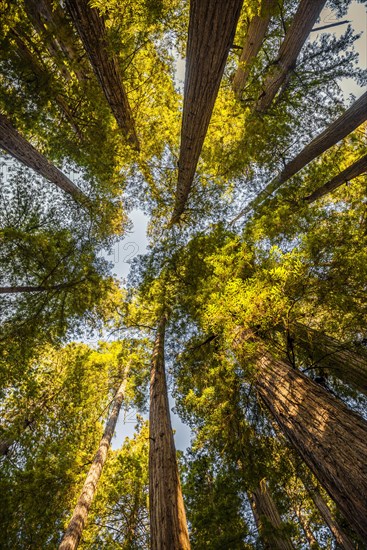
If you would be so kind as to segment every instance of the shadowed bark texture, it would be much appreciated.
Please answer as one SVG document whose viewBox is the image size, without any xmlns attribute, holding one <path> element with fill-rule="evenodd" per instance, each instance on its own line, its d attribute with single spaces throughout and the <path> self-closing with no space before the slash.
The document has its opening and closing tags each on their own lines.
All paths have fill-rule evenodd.
<svg viewBox="0 0 367 550">
<path fill-rule="evenodd" d="M 282 529 L 284 526 L 277 508 L 267 486 L 266 480 L 262 479 L 259 484 L 250 497 L 250 500 L 258 530 L 264 543 L 264 550 L 295 550 L 290 538 Z"/>
<path fill-rule="evenodd" d="M 251 69 L 251 61 L 255 59 L 260 49 L 266 34 L 272 14 L 277 4 L 277 0 L 262 0 L 259 15 L 254 16 L 249 23 L 244 44 L 239 61 L 239 65 L 234 77 L 232 85 L 236 96 L 240 99 Z"/>
<path fill-rule="evenodd" d="M 289 72 L 295 69 L 297 58 L 311 30 L 327 0 L 301 0 L 298 7 L 297 11 L 282 43 L 276 60 L 265 80 L 263 87 L 263 91 L 255 106 L 256 111 L 263 113 L 268 109 L 276 94 L 286 79 Z"/>
<path fill-rule="evenodd" d="M 175 447 L 171 423 L 165 372 L 164 353 L 164 341 L 167 318 L 164 314 L 159 321 L 153 354 L 151 368 L 150 399 L 150 416 L 149 487 L 151 550 L 189 550 L 190 546 L 185 512 L 178 471 Z"/>
<path fill-rule="evenodd" d="M 112 112 L 122 133 L 133 148 L 137 150 L 140 148 L 132 113 L 124 86 L 122 82 L 122 78 L 117 59 L 109 47 L 105 24 L 97 9 L 89 6 L 88 0 L 65 0 L 65 4 L 72 18 L 74 24 L 82 41 L 93 69 L 109 104 Z"/>
<path fill-rule="evenodd" d="M 0 113 L 0 146 L 12 156 L 27 166 L 33 169 L 39 174 L 69 194 L 80 203 L 89 204 L 89 200 L 87 196 L 79 190 L 77 186 L 56 167 L 51 163 L 29 143 L 26 139 L 22 137 L 5 116 Z"/>
<path fill-rule="evenodd" d="M 364 122 L 367 118 L 367 92 L 365 92 L 349 109 L 306 146 L 294 159 L 287 164 L 280 174 L 269 183 L 257 196 L 232 222 L 236 221 L 241 217 L 257 207 L 282 185 L 309 163 L 348 135 Z"/>
<path fill-rule="evenodd" d="M 342 185 L 364 173 L 367 172 L 367 154 L 359 159 L 354 163 L 338 174 L 322 186 L 316 189 L 313 193 L 308 196 L 303 199 L 310 204 L 327 194 L 333 191 Z"/>
<path fill-rule="evenodd" d="M 183 115 L 182 121 L 180 154 L 178 164 L 178 179 L 176 191 L 174 210 L 172 216 L 171 223 L 177 223 L 185 209 L 186 203 L 190 192 L 198 161 L 207 131 L 229 51 L 232 45 L 243 0 L 228 0 L 224 2 L 217 0 L 191 0 L 186 62 Z"/>
<path fill-rule="evenodd" d="M 120 410 L 123 402 L 127 380 L 127 371 L 125 371 L 125 378 L 118 390 L 115 398 L 111 413 L 108 420 L 97 452 L 93 461 L 71 519 L 59 546 L 59 550 L 74 550 L 78 547 L 88 515 L 107 456 L 116 426 Z"/>
<path fill-rule="evenodd" d="M 355 531 L 365 540 L 367 539 L 367 422 L 351 411 L 328 392 L 301 373 L 265 352 L 257 361 L 258 375 L 255 382 L 258 394 L 277 422 L 283 432 L 336 504 Z"/>
</svg>

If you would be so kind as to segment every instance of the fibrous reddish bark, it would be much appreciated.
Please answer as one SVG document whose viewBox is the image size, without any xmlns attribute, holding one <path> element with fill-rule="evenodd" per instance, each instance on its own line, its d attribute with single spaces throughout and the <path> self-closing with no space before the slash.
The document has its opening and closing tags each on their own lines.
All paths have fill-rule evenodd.
<svg viewBox="0 0 367 550">
<path fill-rule="evenodd" d="M 77 548 L 81 538 L 83 530 L 87 520 L 89 510 L 92 503 L 107 455 L 116 426 L 119 414 L 124 398 L 127 379 L 127 372 L 125 372 L 125 378 L 118 389 L 111 412 L 109 417 L 97 452 L 93 461 L 71 519 L 59 546 L 59 550 L 74 550 Z"/>
<path fill-rule="evenodd" d="M 261 3 L 259 15 L 255 15 L 251 20 L 248 27 L 244 45 L 239 60 L 239 65 L 233 80 L 232 86 L 236 96 L 240 99 L 248 77 L 251 67 L 251 61 L 255 59 L 262 45 L 274 8 L 277 4 L 277 0 L 262 0 Z"/>
<path fill-rule="evenodd" d="M 267 486 L 266 480 L 262 479 L 257 487 L 252 493 L 250 499 L 256 524 L 259 532 L 264 542 L 264 550 L 295 550 L 290 537 L 282 529 L 283 525 L 280 515 Z"/>
<path fill-rule="evenodd" d="M 207 131 L 229 51 L 232 45 L 243 0 L 228 0 L 224 2 L 209 0 L 191 0 L 190 5 L 190 14 L 186 61 L 186 67 L 180 153 L 178 164 L 178 180 L 176 190 L 174 210 L 172 216 L 171 223 L 177 223 L 185 209 L 186 203 L 190 192 L 198 161 Z"/>
<path fill-rule="evenodd" d="M 89 200 L 87 196 L 79 190 L 77 186 L 56 167 L 51 163 L 40 153 L 24 138 L 23 138 L 4 115 L 0 113 L 0 147 L 2 148 L 15 158 L 27 166 L 31 168 L 46 179 L 55 184 L 64 191 L 70 194 L 77 201 L 85 204 L 89 204 Z"/>
<path fill-rule="evenodd" d="M 342 185 L 364 173 L 367 172 L 367 154 L 359 159 L 354 163 L 338 174 L 326 183 L 318 188 L 312 193 L 308 196 L 304 197 L 303 200 L 310 204 L 325 195 L 333 191 Z"/>
<path fill-rule="evenodd" d="M 165 372 L 164 353 L 164 344 L 165 328 L 167 319 L 164 314 L 159 321 L 153 354 L 151 368 L 150 399 L 150 414 L 149 418 L 150 426 L 149 473 L 150 527 L 151 537 L 151 550 L 189 550 L 190 546 L 184 506 L 179 477 L 173 434 L 171 424 Z"/>
<path fill-rule="evenodd" d="M 285 80 L 289 72 L 295 68 L 297 58 L 312 28 L 325 4 L 326 0 L 301 0 L 293 20 L 280 47 L 278 55 L 276 60 L 265 80 L 262 93 L 256 104 L 255 109 L 258 112 L 264 113 L 269 107 L 275 96 Z"/>
<path fill-rule="evenodd" d="M 104 20 L 96 8 L 90 8 L 88 0 L 65 0 L 65 4 L 72 18 L 74 24 L 82 41 L 90 62 L 119 127 L 126 139 L 134 149 L 139 150 L 140 146 L 136 131 L 132 112 L 122 80 L 121 73 L 116 56 L 110 50 Z"/>
<path fill-rule="evenodd" d="M 339 508 L 350 524 L 363 539 L 367 540 L 367 423 L 320 386 L 295 369 L 263 352 L 257 361 L 258 375 L 255 382 L 258 394 L 277 422 L 283 432 Z"/>
</svg>

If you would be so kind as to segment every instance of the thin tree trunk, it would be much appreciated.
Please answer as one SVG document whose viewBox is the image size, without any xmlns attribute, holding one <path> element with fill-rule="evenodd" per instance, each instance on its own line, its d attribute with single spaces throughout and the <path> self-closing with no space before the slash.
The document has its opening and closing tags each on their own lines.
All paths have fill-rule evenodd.
<svg viewBox="0 0 367 550">
<path fill-rule="evenodd" d="M 310 527 L 309 523 L 305 518 L 302 513 L 302 511 L 300 508 L 296 508 L 295 511 L 297 517 L 300 525 L 301 526 L 304 533 L 307 541 L 309 545 L 312 550 L 318 550 L 320 547 Z"/>
<path fill-rule="evenodd" d="M 303 200 L 310 204 L 327 194 L 333 191 L 342 185 L 364 173 L 367 171 L 367 155 L 365 155 L 323 185 L 315 190 L 313 193 L 308 196 L 305 196 Z"/>
<path fill-rule="evenodd" d="M 165 372 L 164 353 L 164 339 L 167 319 L 165 313 L 161 318 L 158 326 L 151 366 L 150 401 L 150 415 L 149 420 L 150 424 L 149 473 L 149 490 L 151 546 L 151 550 L 189 550 L 190 546 L 184 506 L 179 477 L 173 434 L 171 424 Z"/>
<path fill-rule="evenodd" d="M 190 5 L 190 13 L 188 37 L 186 60 L 186 67 L 180 153 L 178 164 L 178 180 L 176 190 L 175 203 L 171 223 L 177 223 L 183 213 L 190 192 L 198 161 L 207 131 L 226 62 L 233 40 L 243 0 L 228 0 L 224 2 L 209 0 L 191 0 Z"/>
<path fill-rule="evenodd" d="M 271 413 L 288 439 L 335 502 L 349 523 L 362 538 L 367 539 L 367 423 L 335 398 L 328 392 L 301 373 L 264 352 L 257 362 L 258 372 L 255 384 L 260 397 Z"/>
<path fill-rule="evenodd" d="M 40 153 L 24 138 L 23 138 L 4 115 L 0 113 L 0 147 L 2 148 L 15 158 L 27 166 L 31 168 L 46 179 L 58 186 L 59 188 L 68 193 L 78 202 L 87 206 L 90 202 L 87 196 L 79 190 L 77 186 L 55 166 L 51 163 Z"/>
<path fill-rule="evenodd" d="M 59 550 L 74 550 L 78 547 L 88 515 L 106 459 L 111 442 L 116 426 L 119 414 L 124 398 L 127 379 L 127 371 L 125 371 L 124 376 L 125 377 L 118 390 L 115 398 L 114 403 L 101 440 L 100 445 L 93 461 L 71 519 L 59 546 Z"/>
<path fill-rule="evenodd" d="M 263 113 L 268 109 L 276 94 L 281 87 L 289 72 L 295 68 L 298 56 L 318 17 L 327 0 L 300 0 L 297 11 L 281 45 L 276 61 L 265 80 L 263 87 L 263 91 L 256 104 L 255 111 Z"/>
<path fill-rule="evenodd" d="M 90 62 L 119 127 L 126 139 L 134 149 L 139 150 L 140 148 L 132 112 L 124 86 L 117 58 L 112 52 L 108 42 L 107 34 L 104 20 L 99 13 L 97 8 L 90 8 L 88 0 L 65 0 L 65 4 L 71 16 L 75 26 L 82 41 Z"/>
<path fill-rule="evenodd" d="M 238 67 L 233 80 L 232 86 L 236 96 L 240 99 L 250 72 L 251 67 L 251 63 L 256 57 L 262 45 L 274 9 L 277 4 L 277 0 L 262 0 L 261 3 L 259 15 L 255 15 L 251 20 L 248 27 L 244 45 L 240 57 Z"/>
<path fill-rule="evenodd" d="M 313 160 L 344 138 L 364 122 L 367 118 L 367 92 L 365 92 L 350 108 L 304 148 L 294 159 L 287 164 L 280 174 L 269 183 L 255 198 L 232 222 L 233 223 L 246 214 L 253 210 L 258 206 L 282 185 Z"/>
<path fill-rule="evenodd" d="M 267 486 L 266 480 L 262 479 L 257 487 L 253 492 L 250 498 L 255 520 L 260 535 L 264 542 L 264 546 L 265 550 L 295 550 L 290 537 L 282 530 L 283 524 L 280 515 Z"/>
<path fill-rule="evenodd" d="M 357 353 L 353 350 L 351 345 L 344 344 L 333 338 L 321 332 L 299 323 L 298 322 L 292 335 L 296 345 L 298 344 L 309 353 L 315 364 L 315 368 L 327 368 L 326 372 L 338 378 L 345 383 L 351 385 L 359 391 L 367 395 L 367 357 L 362 353 Z"/>
<path fill-rule="evenodd" d="M 331 512 L 329 508 L 316 487 L 308 485 L 307 483 L 306 488 L 310 495 L 313 501 L 321 516 L 330 530 L 334 536 L 337 543 L 345 550 L 355 550 L 355 546 L 344 532 L 336 520 L 332 516 Z"/>
</svg>

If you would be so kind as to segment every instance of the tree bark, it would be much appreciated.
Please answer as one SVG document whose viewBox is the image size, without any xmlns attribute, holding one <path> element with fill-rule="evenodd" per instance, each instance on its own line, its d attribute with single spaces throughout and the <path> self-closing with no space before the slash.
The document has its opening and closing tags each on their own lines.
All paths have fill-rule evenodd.
<svg viewBox="0 0 367 550">
<path fill-rule="evenodd" d="M 329 528 L 338 544 L 345 550 L 355 550 L 355 545 L 351 541 L 348 536 L 344 533 L 337 521 L 333 518 L 330 510 L 316 487 L 314 486 L 310 487 L 307 483 L 306 488 L 310 495 L 315 505 L 326 524 Z"/>
<path fill-rule="evenodd" d="M 27 166 L 31 168 L 46 179 L 58 186 L 59 188 L 68 193 L 78 202 L 87 206 L 90 202 L 87 196 L 79 190 L 77 186 L 56 167 L 51 163 L 40 153 L 24 138 L 23 138 L 4 115 L 0 113 L 0 146 L 12 156 Z"/>
<path fill-rule="evenodd" d="M 367 423 L 335 398 L 328 392 L 301 373 L 264 352 L 257 361 L 258 373 L 255 383 L 259 396 L 275 419 L 283 432 L 339 508 L 350 524 L 363 539 L 367 540 Z"/>
<path fill-rule="evenodd" d="M 228 0 L 224 2 L 209 0 L 191 0 L 190 5 L 190 13 L 186 62 L 186 67 L 180 153 L 178 164 L 178 180 L 176 190 L 175 203 L 171 223 L 177 223 L 183 213 L 190 192 L 198 161 L 207 131 L 226 62 L 233 40 L 243 0 Z"/>
<path fill-rule="evenodd" d="M 282 530 L 283 524 L 277 508 L 269 491 L 267 485 L 266 480 L 262 479 L 257 487 L 253 492 L 250 498 L 255 520 L 260 535 L 263 540 L 265 550 L 295 550 L 290 537 Z"/>
<path fill-rule="evenodd" d="M 349 109 L 306 146 L 293 160 L 289 162 L 278 176 L 272 180 L 242 212 L 234 219 L 232 223 L 236 221 L 241 217 L 257 207 L 283 184 L 313 160 L 344 138 L 364 122 L 367 118 L 367 92 L 365 92 Z"/>
<path fill-rule="evenodd" d="M 265 80 L 262 93 L 255 106 L 256 111 L 262 113 L 266 112 L 278 91 L 281 87 L 289 72 L 295 68 L 298 56 L 318 17 L 327 0 L 300 0 L 297 11 L 281 45 L 277 58 L 274 64 Z"/>
<path fill-rule="evenodd" d="M 158 326 L 151 367 L 150 402 L 150 415 L 149 419 L 150 425 L 149 474 L 149 488 L 151 543 L 151 550 L 189 550 L 190 546 L 184 506 L 180 483 L 173 435 L 171 423 L 165 373 L 164 352 L 164 341 L 167 318 L 163 313 Z"/>
<path fill-rule="evenodd" d="M 303 200 L 310 204 L 316 201 L 316 200 L 333 191 L 340 186 L 357 177 L 367 171 L 367 155 L 365 155 L 330 180 L 322 186 L 321 186 L 308 196 L 304 197 Z"/>
<path fill-rule="evenodd" d="M 120 411 L 124 398 L 127 379 L 127 371 L 125 371 L 125 377 L 118 390 L 115 398 L 114 403 L 101 440 L 100 445 L 93 461 L 71 519 L 59 546 L 59 550 L 74 550 L 78 547 L 87 518 L 97 487 L 107 456 L 115 429 Z"/>
<path fill-rule="evenodd" d="M 134 149 L 139 150 L 140 146 L 136 131 L 132 112 L 124 86 L 117 58 L 110 50 L 104 20 L 96 8 L 90 8 L 88 0 L 65 0 L 65 4 L 71 16 L 86 51 L 92 67 L 99 82 L 113 114 L 121 131 L 129 143 Z"/>
<path fill-rule="evenodd" d="M 300 508 L 297 508 L 295 511 L 297 517 L 300 525 L 301 526 L 304 533 L 307 541 L 309 545 L 312 550 L 319 550 L 320 546 L 315 538 L 308 521 L 304 517 Z"/>
<path fill-rule="evenodd" d="M 277 4 L 277 0 L 262 0 L 261 3 L 259 15 L 255 15 L 251 20 L 248 27 L 244 45 L 239 60 L 239 65 L 235 74 L 232 85 L 234 91 L 237 98 L 240 99 L 250 72 L 251 66 L 251 61 L 255 59 L 262 45 L 274 9 Z"/>
<path fill-rule="evenodd" d="M 352 349 L 352 345 L 344 344 L 333 338 L 321 332 L 301 324 L 297 322 L 292 337 L 296 345 L 299 345 L 308 352 L 315 363 L 315 368 L 327 368 L 326 372 L 331 374 L 347 384 L 349 384 L 359 391 L 367 395 L 367 357 L 361 353 L 357 353 Z"/>
</svg>

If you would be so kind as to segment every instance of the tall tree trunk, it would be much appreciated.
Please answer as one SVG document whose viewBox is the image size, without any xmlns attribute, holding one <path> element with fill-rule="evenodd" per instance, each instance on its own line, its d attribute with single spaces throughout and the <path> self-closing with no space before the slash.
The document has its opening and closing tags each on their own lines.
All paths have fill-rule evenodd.
<svg viewBox="0 0 367 550">
<path fill-rule="evenodd" d="M 277 4 L 277 0 L 262 0 L 261 3 L 259 15 L 255 15 L 251 20 L 248 27 L 244 45 L 240 57 L 238 67 L 233 80 L 232 86 L 236 96 L 240 99 L 250 72 L 251 67 L 251 63 L 256 57 L 262 45 L 274 9 Z"/>
<path fill-rule="evenodd" d="M 294 159 L 287 164 L 280 174 L 269 183 L 257 196 L 232 222 L 236 221 L 241 217 L 257 207 L 283 184 L 313 160 L 344 138 L 364 122 L 367 118 L 367 92 L 365 92 L 349 109 L 306 146 Z"/>
<path fill-rule="evenodd" d="M 310 204 L 325 195 L 333 191 L 342 185 L 364 173 L 367 171 L 367 155 L 365 155 L 330 180 L 326 183 L 318 188 L 312 193 L 308 196 L 304 197 L 303 200 Z"/>
<path fill-rule="evenodd" d="M 255 111 L 263 113 L 268 109 L 276 94 L 281 87 L 289 72 L 295 68 L 298 56 L 312 28 L 325 4 L 326 0 L 300 0 L 299 6 L 292 22 L 281 45 L 277 58 L 274 64 L 265 80 L 263 87 L 263 91 L 256 104 Z"/>
<path fill-rule="evenodd" d="M 319 550 L 320 547 L 311 529 L 308 520 L 303 516 L 301 508 L 297 507 L 296 506 L 295 512 L 299 522 L 300 526 L 301 526 L 304 533 L 307 541 L 309 545 L 312 550 Z"/>
<path fill-rule="evenodd" d="M 198 161 L 207 131 L 223 73 L 228 54 L 232 45 L 243 0 L 228 0 L 224 2 L 209 0 L 191 0 L 186 62 L 186 67 L 180 153 L 178 164 L 178 180 L 176 190 L 175 203 L 171 223 L 177 223 L 185 209 L 186 203 L 190 192 Z"/>
<path fill-rule="evenodd" d="M 349 384 L 359 391 L 367 395 L 367 357 L 362 353 L 356 353 L 353 349 L 352 345 L 344 344 L 333 338 L 321 332 L 299 323 L 296 324 L 292 337 L 296 345 L 299 345 L 308 352 L 314 362 L 316 363 L 315 368 L 323 368 L 327 367 L 327 372 L 338 378 L 347 384 Z"/>
<path fill-rule="evenodd" d="M 295 369 L 263 352 L 257 362 L 258 372 L 255 382 L 258 394 L 277 422 L 285 435 L 335 502 L 350 524 L 366 541 L 367 537 L 367 422 L 350 410 L 320 386 Z"/>
<path fill-rule="evenodd" d="M 64 191 L 68 193 L 77 201 L 84 205 L 89 205 L 90 202 L 87 196 L 79 190 L 77 186 L 56 167 L 51 163 L 40 153 L 24 138 L 23 138 L 4 115 L 0 113 L 0 147 L 2 148 L 15 158 L 24 164 L 29 167 Z"/>
<path fill-rule="evenodd" d="M 321 516 L 330 530 L 334 536 L 337 543 L 345 550 L 355 550 L 355 546 L 344 532 L 336 520 L 333 518 L 330 510 L 317 488 L 307 483 L 306 488 L 310 495 L 313 501 Z"/>
<path fill-rule="evenodd" d="M 140 146 L 136 131 L 132 112 L 122 80 L 121 73 L 116 56 L 110 50 L 106 29 L 104 21 L 97 8 L 90 8 L 88 0 L 65 0 L 65 4 L 73 20 L 75 26 L 82 41 L 90 62 L 119 127 L 126 139 L 134 149 L 139 150 Z"/>
<path fill-rule="evenodd" d="M 150 415 L 149 420 L 150 424 L 149 475 L 150 524 L 151 536 L 151 550 L 189 550 L 190 546 L 184 506 L 179 477 L 173 434 L 171 424 L 165 372 L 164 351 L 164 341 L 167 318 L 163 313 L 158 326 L 151 367 L 150 402 Z"/>
<path fill-rule="evenodd" d="M 74 550 L 78 547 L 87 518 L 106 459 L 111 442 L 116 426 L 119 414 L 124 398 L 127 381 L 127 369 L 124 374 L 124 379 L 119 388 L 115 397 L 113 406 L 102 437 L 99 447 L 87 476 L 81 493 L 68 526 L 60 543 L 59 550 Z"/>
<path fill-rule="evenodd" d="M 267 486 L 266 479 L 262 479 L 257 487 L 250 496 L 250 500 L 252 507 L 256 524 L 260 535 L 264 543 L 265 550 L 295 550 L 290 537 L 282 530 L 283 524 L 280 515 Z"/>
</svg>

